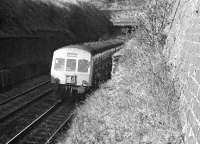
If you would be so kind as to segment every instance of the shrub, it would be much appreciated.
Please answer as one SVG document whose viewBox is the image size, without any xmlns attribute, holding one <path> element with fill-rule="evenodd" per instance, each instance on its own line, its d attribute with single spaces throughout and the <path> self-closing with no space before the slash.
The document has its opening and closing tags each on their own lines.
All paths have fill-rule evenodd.
<svg viewBox="0 0 200 144">
<path fill-rule="evenodd" d="M 93 95 L 86 99 L 85 104 L 76 109 L 76 115 L 73 121 L 71 128 L 68 133 L 68 137 L 62 142 L 75 144 L 84 143 L 105 143 L 112 144 L 122 143 L 120 144 L 129 143 L 140 143 L 144 142 L 148 143 L 157 143 L 178 142 L 177 138 L 179 135 L 178 126 L 179 128 L 179 122 L 176 114 L 168 115 L 165 111 L 165 103 L 167 100 L 163 100 L 162 104 L 159 104 L 158 98 L 162 97 L 162 87 L 155 85 L 155 78 L 149 70 L 148 59 L 140 49 L 140 45 L 136 46 L 137 42 L 131 41 L 125 51 L 124 50 L 125 56 L 121 62 L 119 70 L 112 79 L 112 80 L 102 85 L 100 89 L 96 91 Z M 158 93 L 152 93 L 156 91 Z"/>
<path fill-rule="evenodd" d="M 43 1 L 41 0 L 14 0 L 16 1 L 10 0 L 1 0 L 0 7 L 0 33 L 2 36 L 7 35 L 15 36 L 15 35 L 19 36 L 30 35 L 41 35 L 41 33 L 46 33 L 47 37 L 49 35 L 48 33 L 60 34 L 61 35 L 65 34 L 67 39 L 69 37 L 76 39 L 76 41 L 80 42 L 92 40 L 96 40 L 105 34 L 109 34 L 112 24 L 109 20 L 109 16 L 105 13 L 100 11 L 94 6 L 88 3 L 84 2 L 79 2 L 76 4 L 66 2 L 58 1 L 58 2 L 50 0 Z"/>
</svg>

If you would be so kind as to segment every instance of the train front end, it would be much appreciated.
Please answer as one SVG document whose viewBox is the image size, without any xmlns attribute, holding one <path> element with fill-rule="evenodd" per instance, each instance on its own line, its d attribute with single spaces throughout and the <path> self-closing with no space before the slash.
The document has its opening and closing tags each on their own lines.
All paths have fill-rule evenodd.
<svg viewBox="0 0 200 144">
<path fill-rule="evenodd" d="M 78 47 L 69 46 L 56 50 L 54 53 L 52 61 L 51 72 L 51 83 L 54 83 L 59 85 L 67 90 L 74 91 L 78 93 L 84 93 L 87 88 L 91 86 L 91 64 L 90 66 L 91 60 L 91 56 L 90 52 L 87 51 Z"/>
</svg>

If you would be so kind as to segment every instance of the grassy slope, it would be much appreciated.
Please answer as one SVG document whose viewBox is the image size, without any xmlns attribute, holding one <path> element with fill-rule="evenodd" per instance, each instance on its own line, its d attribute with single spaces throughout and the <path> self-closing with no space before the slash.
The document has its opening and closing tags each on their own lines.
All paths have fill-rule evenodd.
<svg viewBox="0 0 200 144">
<path fill-rule="evenodd" d="M 129 42 L 124 50 L 124 56 L 121 60 L 119 67 L 119 71 L 115 74 L 111 80 L 105 84 L 90 97 L 85 102 L 85 104 L 77 108 L 75 117 L 66 139 L 60 141 L 63 143 L 79 144 L 84 143 L 91 144 L 89 143 L 124 144 L 135 144 L 145 142 L 143 143 L 163 144 L 169 142 L 175 143 L 180 140 L 176 138 L 179 136 L 179 120 L 176 114 L 170 116 L 166 114 L 166 109 L 167 105 L 165 104 L 166 100 L 165 95 L 160 96 L 163 89 L 157 85 L 155 79 L 149 71 L 148 58 L 144 54 L 135 40 Z M 157 91 L 159 96 L 154 96 L 152 93 Z M 157 100 L 161 97 L 162 101 Z"/>
</svg>

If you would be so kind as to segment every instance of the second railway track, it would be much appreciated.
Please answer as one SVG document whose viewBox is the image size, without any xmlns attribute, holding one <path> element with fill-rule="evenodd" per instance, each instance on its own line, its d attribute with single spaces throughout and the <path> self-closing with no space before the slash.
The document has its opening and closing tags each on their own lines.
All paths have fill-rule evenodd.
<svg viewBox="0 0 200 144">
<path fill-rule="evenodd" d="M 26 94 L 40 87 L 49 83 L 50 81 L 48 76 L 46 75 L 44 75 L 27 82 L 25 82 L 19 86 L 14 87 L 14 88 L 9 91 L 4 93 L 0 93 L 0 106 L 3 105 L 4 105 L 20 97 L 22 97 Z"/>
<path fill-rule="evenodd" d="M 43 86 L 43 87 L 25 95 L 23 96 L 25 97 L 20 97 L 20 98 L 15 100 L 14 102 L 14 100 L 2 106 L 0 106 L 0 122 L 1 122 L 7 119 L 8 117 L 21 110 L 28 106 L 32 103 L 39 100 L 40 99 L 45 95 L 53 91 L 53 87 L 50 85 L 47 85 Z"/>
<path fill-rule="evenodd" d="M 42 82 L 30 88 L 25 90 L 26 91 L 23 91 L 20 93 L 7 98 L 0 102 L 0 105 L 3 105 L 8 103 L 15 99 L 28 93 L 40 87 L 41 86 L 42 86 L 50 82 L 49 80 Z"/>
<path fill-rule="evenodd" d="M 50 142 L 50 141 L 54 136 L 67 122 L 71 117 L 72 115 L 71 111 L 73 107 L 73 104 L 68 104 L 68 106 L 67 107 L 65 102 L 57 102 L 53 105 L 46 111 L 36 119 L 32 122 L 16 135 L 6 142 L 6 144 L 27 144 L 31 143 L 38 144 L 45 144 Z"/>
<path fill-rule="evenodd" d="M 28 125 L 34 121 L 54 105 L 56 104 L 58 100 L 54 94 L 52 93 L 48 93 L 42 97 L 37 101 L 33 102 L 30 104 L 25 108 L 21 109 L 21 110 L 14 113 L 7 117 L 4 121 L 0 123 L 0 130 L 1 128 L 0 135 L 0 143 L 6 143 L 21 131 Z"/>
</svg>

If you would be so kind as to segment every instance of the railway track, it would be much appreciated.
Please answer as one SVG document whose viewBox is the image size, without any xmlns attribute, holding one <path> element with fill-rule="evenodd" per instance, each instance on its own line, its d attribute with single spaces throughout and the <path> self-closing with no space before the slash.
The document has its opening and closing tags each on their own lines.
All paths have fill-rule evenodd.
<svg viewBox="0 0 200 144">
<path fill-rule="evenodd" d="M 11 97 L 12 98 L 8 98 L 0 102 L 0 105 L 3 105 L 10 102 L 11 101 L 15 99 L 28 93 L 40 87 L 41 86 L 46 84 L 50 82 L 49 80 L 42 82 L 24 91 Z"/>
<path fill-rule="evenodd" d="M 1 128 L 0 135 L 0 143 L 7 143 L 7 141 L 8 141 L 23 130 L 25 127 L 31 123 L 36 119 L 42 115 L 56 103 L 57 103 L 58 100 L 56 96 L 52 93 L 48 93 L 42 97 L 37 101 L 31 103 L 24 108 L 19 111 L 16 112 L 7 117 L 4 121 L 0 123 L 0 130 Z"/>
<path fill-rule="evenodd" d="M 25 144 L 29 143 L 40 144 L 46 144 L 50 142 L 51 140 L 56 134 L 68 121 L 72 116 L 72 113 L 70 113 L 73 107 L 73 104 L 68 104 L 68 106 L 66 106 L 66 102 L 57 102 L 53 105 L 41 115 L 36 119 L 33 121 L 23 129 L 17 134 L 7 141 L 6 144 Z"/>
<path fill-rule="evenodd" d="M 35 90 L 25 94 L 17 99 L 13 100 L 8 103 L 7 103 L 2 106 L 0 106 L 0 123 L 2 123 L 5 119 L 6 121 L 9 117 L 13 117 L 14 114 L 29 106 L 30 104 L 40 100 L 42 97 L 52 92 L 53 90 L 53 86 L 49 84 L 45 85 L 43 85 L 43 86 Z"/>
<path fill-rule="evenodd" d="M 14 89 L 10 94 L 8 91 L 8 95 L 2 96 L 0 93 L 0 143 L 4 144 L 29 143 L 49 143 L 51 140 L 68 121 L 72 115 L 70 112 L 74 104 L 68 102 L 67 107 L 65 102 L 60 102 L 60 99 L 53 92 L 54 86 L 49 83 L 49 80 L 41 81 L 38 83 L 34 82 L 34 85 L 28 84 L 28 88 L 20 86 L 19 89 Z M 16 95 L 10 95 L 16 92 Z"/>
<path fill-rule="evenodd" d="M 16 99 L 36 89 L 43 85 L 44 85 L 50 82 L 49 77 L 45 75 L 46 76 L 42 76 L 34 80 L 31 81 L 33 82 L 29 82 L 21 85 L 21 86 L 13 88 L 13 89 L 9 91 L 4 93 L 0 93 L 0 106 L 10 102 L 11 101 Z"/>
</svg>

